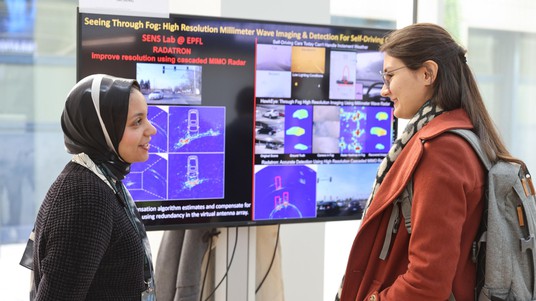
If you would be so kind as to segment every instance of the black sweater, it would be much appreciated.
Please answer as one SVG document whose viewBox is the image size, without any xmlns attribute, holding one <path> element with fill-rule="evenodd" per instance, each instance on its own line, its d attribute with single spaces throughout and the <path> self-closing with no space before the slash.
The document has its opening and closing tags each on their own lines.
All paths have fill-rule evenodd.
<svg viewBox="0 0 536 301">
<path fill-rule="evenodd" d="M 37 300 L 103 300 L 140 300 L 141 293 L 144 289 L 143 273 L 144 251 L 140 238 L 126 214 L 125 209 L 109 186 L 90 170 L 76 163 L 70 162 L 51 186 L 42 204 L 37 217 L 35 229 L 34 269 L 37 288 Z"/>
</svg>

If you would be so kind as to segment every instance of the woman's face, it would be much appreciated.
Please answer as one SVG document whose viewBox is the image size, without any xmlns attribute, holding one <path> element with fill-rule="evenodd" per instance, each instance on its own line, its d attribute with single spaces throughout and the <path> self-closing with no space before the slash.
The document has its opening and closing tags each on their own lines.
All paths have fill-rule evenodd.
<svg viewBox="0 0 536 301">
<path fill-rule="evenodd" d="M 430 77 L 426 73 L 426 67 L 421 67 L 416 70 L 412 70 L 406 67 L 402 61 L 394 57 L 384 54 L 384 62 L 383 69 L 386 83 L 382 86 L 381 95 L 385 97 L 389 97 L 394 104 L 394 114 L 397 118 L 408 119 L 412 118 L 427 100 L 429 100 L 433 94 L 432 86 L 430 83 Z"/>
<path fill-rule="evenodd" d="M 139 90 L 135 90 L 130 94 L 128 115 L 125 129 L 122 138 L 120 142 L 118 151 L 121 158 L 128 163 L 143 162 L 147 160 L 149 155 L 148 153 L 151 136 L 156 135 L 156 128 L 151 124 L 147 118 L 148 108 L 144 97 Z"/>
</svg>

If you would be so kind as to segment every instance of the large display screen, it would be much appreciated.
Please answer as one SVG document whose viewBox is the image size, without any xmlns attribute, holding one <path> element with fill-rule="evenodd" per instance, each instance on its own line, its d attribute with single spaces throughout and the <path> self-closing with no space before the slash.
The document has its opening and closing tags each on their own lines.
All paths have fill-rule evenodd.
<svg viewBox="0 0 536 301">
<path fill-rule="evenodd" d="M 149 119 L 158 131 L 152 139 L 147 162 L 134 164 L 124 182 L 136 203 L 147 229 L 154 230 L 202 226 L 231 226 L 359 219 L 373 183 L 378 165 L 387 153 L 396 136 L 397 121 L 393 114 L 392 103 L 379 95 L 383 84 L 379 73 L 383 65 L 383 58 L 378 49 L 383 42 L 386 30 L 176 15 L 165 18 L 156 18 L 78 13 L 77 79 L 97 72 L 137 79 L 149 105 Z"/>
</svg>

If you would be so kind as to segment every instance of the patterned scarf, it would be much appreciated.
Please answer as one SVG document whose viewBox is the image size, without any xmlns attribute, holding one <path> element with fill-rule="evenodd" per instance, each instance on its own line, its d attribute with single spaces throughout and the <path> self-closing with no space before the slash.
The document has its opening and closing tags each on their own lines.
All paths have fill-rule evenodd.
<svg viewBox="0 0 536 301">
<path fill-rule="evenodd" d="M 382 161 L 377 171 L 377 175 L 373 184 L 372 191 L 367 201 L 363 216 L 365 216 L 367 210 L 377 191 L 391 167 L 403 149 L 412 137 L 424 126 L 434 118 L 442 113 L 444 110 L 437 106 L 432 104 L 429 99 L 410 120 L 403 132 L 400 136 L 393 144 L 387 155 Z"/>
</svg>

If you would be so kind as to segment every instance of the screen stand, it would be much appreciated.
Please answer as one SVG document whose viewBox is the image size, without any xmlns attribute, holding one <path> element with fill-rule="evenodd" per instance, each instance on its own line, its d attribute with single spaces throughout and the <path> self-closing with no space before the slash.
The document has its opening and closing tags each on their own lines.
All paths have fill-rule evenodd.
<svg viewBox="0 0 536 301">
<path fill-rule="evenodd" d="M 216 292 L 214 301 L 227 300 L 234 300 L 255 301 L 255 295 L 256 243 L 256 227 L 231 227 L 227 228 L 222 228 L 218 240 L 215 250 L 215 287 L 224 277 L 227 272 L 227 276 Z"/>
</svg>

